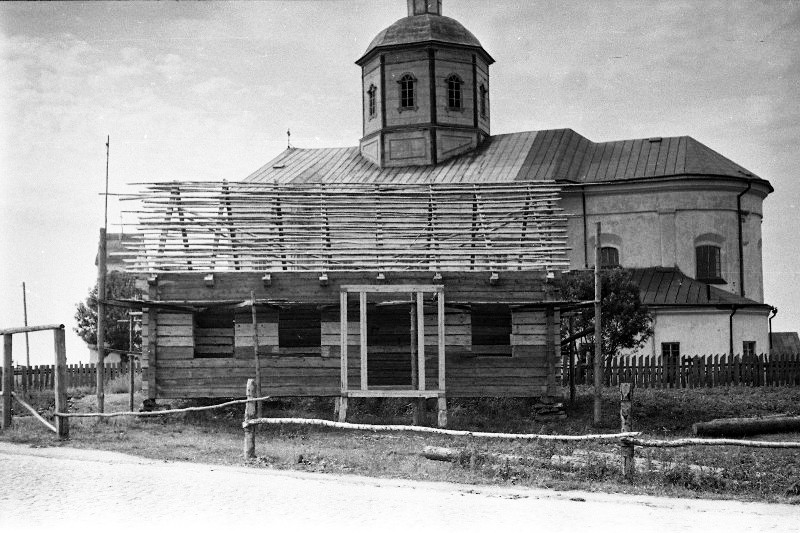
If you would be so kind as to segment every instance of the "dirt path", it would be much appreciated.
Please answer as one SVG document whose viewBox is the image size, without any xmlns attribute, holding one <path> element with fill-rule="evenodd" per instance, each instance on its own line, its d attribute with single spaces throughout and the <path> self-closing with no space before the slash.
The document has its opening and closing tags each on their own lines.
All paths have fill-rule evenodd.
<svg viewBox="0 0 800 533">
<path fill-rule="evenodd" d="M 694 500 L 525 489 L 520 490 L 278 471 L 255 468 L 154 461 L 116 453 L 66 448 L 36 448 L 0 443 L 0 531 L 175 531 L 229 531 L 241 526 L 272 527 L 282 530 L 355 530 L 478 531 L 544 531 L 554 533 L 581 531 L 668 531 L 673 532 L 800 531 L 800 508 L 796 506 L 722 501 Z"/>
</svg>

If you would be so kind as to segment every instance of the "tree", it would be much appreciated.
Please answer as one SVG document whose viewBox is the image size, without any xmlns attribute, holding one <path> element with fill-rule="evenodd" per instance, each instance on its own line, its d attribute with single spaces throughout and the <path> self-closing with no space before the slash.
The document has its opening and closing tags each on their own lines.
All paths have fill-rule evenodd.
<svg viewBox="0 0 800 533">
<path fill-rule="evenodd" d="M 604 360 L 607 364 L 620 350 L 640 348 L 649 339 L 653 332 L 651 315 L 641 303 L 638 286 L 632 281 L 630 272 L 620 268 L 601 269 L 602 338 L 601 348 Z M 590 271 L 577 271 L 563 275 L 561 279 L 562 298 L 571 301 L 594 301 L 594 273 Z M 577 311 L 574 322 L 574 331 L 568 331 L 568 320 L 562 320 L 562 339 L 573 338 L 586 338 L 588 343 L 594 344 L 594 308 L 588 307 Z"/>
<path fill-rule="evenodd" d="M 134 327 L 133 346 L 129 346 L 128 315 L 128 309 L 110 305 L 106 307 L 105 328 L 105 338 L 108 349 L 124 351 L 137 351 L 135 348 L 141 345 L 141 331 Z M 76 304 L 77 310 L 75 316 L 78 326 L 73 330 L 88 344 L 97 345 L 97 297 L 98 289 L 96 284 L 84 302 Z M 107 274 L 106 283 L 106 299 L 118 299 L 141 298 L 141 291 L 135 288 L 135 278 L 128 273 L 113 271 Z"/>
</svg>

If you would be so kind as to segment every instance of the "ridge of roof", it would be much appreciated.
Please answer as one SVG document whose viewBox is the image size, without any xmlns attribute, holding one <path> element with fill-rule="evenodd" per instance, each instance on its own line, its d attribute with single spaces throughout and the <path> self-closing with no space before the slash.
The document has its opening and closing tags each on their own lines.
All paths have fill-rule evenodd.
<svg viewBox="0 0 800 533">
<path fill-rule="evenodd" d="M 358 146 L 329 148 L 288 148 L 244 179 L 248 181 L 274 181 L 278 183 L 322 181 L 376 183 L 427 183 L 550 180 L 581 184 L 607 183 L 656 178 L 713 176 L 764 181 L 773 190 L 768 182 L 693 138 L 689 136 L 640 138 L 595 143 L 570 128 L 505 133 L 487 137 L 475 150 L 431 166 L 379 168 L 360 155 Z"/>
</svg>

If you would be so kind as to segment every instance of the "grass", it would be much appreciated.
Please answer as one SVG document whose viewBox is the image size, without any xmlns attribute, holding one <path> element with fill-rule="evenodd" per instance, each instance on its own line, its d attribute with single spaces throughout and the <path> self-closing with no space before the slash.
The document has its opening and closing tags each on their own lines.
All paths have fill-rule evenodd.
<svg viewBox="0 0 800 533">
<path fill-rule="evenodd" d="M 636 448 L 637 458 L 665 463 L 651 474 L 638 474 L 633 485 L 621 479 L 616 456 L 589 455 L 585 465 L 578 468 L 557 468 L 547 464 L 552 455 L 569 455 L 578 450 L 617 454 L 617 445 L 509 442 L 415 434 L 351 432 L 302 426 L 263 426 L 258 429 L 256 467 L 286 469 L 476 484 L 498 484 L 677 496 L 725 498 L 800 503 L 800 452 L 796 450 L 773 450 L 730 447 L 694 447 L 664 450 Z M 50 445 L 113 450 L 156 459 L 242 465 L 241 406 L 215 411 L 141 419 L 126 417 L 103 421 L 71 419 L 71 440 L 61 443 L 30 417 L 15 417 L 15 426 L 0 435 L 0 440 L 43 446 Z M 732 416 L 750 416 L 779 413 L 800 414 L 800 388 L 762 388 L 730 387 L 724 388 L 676 390 L 637 390 L 634 394 L 634 428 L 651 437 L 673 438 L 691 435 L 692 422 Z M 530 401 L 519 399 L 468 399 L 450 401 L 449 418 L 451 428 L 509 432 L 532 432 L 570 434 L 618 431 L 618 394 L 613 390 L 606 391 L 602 427 L 591 426 L 592 398 L 589 388 L 579 388 L 576 404 L 567 408 L 568 420 L 539 424 L 530 418 Z M 411 405 L 403 400 L 351 400 L 350 419 L 355 422 L 410 423 Z M 276 400 L 265 407 L 265 416 L 333 417 L 333 403 L 330 398 Z M 455 464 L 427 460 L 418 454 L 425 445 L 446 446 L 462 450 L 462 460 Z M 106 394 L 106 411 L 127 410 L 128 394 Z M 94 411 L 95 397 L 77 392 L 72 400 L 75 411 Z M 487 452 L 524 456 L 523 461 L 494 461 L 486 458 Z M 767 438 L 800 440 L 800 434 L 771 436 Z M 698 475 L 688 465 L 710 467 Z"/>
</svg>

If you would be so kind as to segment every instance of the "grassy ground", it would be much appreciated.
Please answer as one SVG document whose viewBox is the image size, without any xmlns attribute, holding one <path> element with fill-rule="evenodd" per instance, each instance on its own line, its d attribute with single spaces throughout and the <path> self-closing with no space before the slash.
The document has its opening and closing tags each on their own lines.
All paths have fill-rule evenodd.
<svg viewBox="0 0 800 533">
<path fill-rule="evenodd" d="M 617 454 L 615 445 L 526 443 L 428 435 L 354 432 L 295 426 L 263 426 L 258 429 L 256 467 L 261 467 L 478 484 L 502 484 L 679 496 L 730 498 L 796 503 L 800 505 L 800 450 L 749 449 L 734 447 L 696 447 L 662 450 L 637 448 L 637 456 L 672 464 L 637 476 L 633 485 L 622 480 L 615 458 L 592 457 L 584 467 L 567 469 L 545 465 L 552 455 L 570 455 L 577 449 Z M 242 464 L 241 407 L 199 414 L 172 415 L 151 419 L 119 418 L 102 421 L 71 419 L 71 440 L 61 443 L 31 417 L 15 417 L 14 427 L 0 435 L 0 440 L 43 446 L 67 446 L 113 450 L 157 459 L 229 464 Z M 690 435 L 693 422 L 733 416 L 752 416 L 781 413 L 800 414 L 800 388 L 724 388 L 677 390 L 637 390 L 634 394 L 634 428 L 651 437 L 672 438 Z M 568 420 L 543 424 L 531 421 L 529 401 L 513 399 L 450 400 L 449 421 L 452 428 L 490 431 L 577 434 L 619 431 L 617 392 L 607 390 L 602 428 L 591 426 L 592 400 L 590 388 L 579 388 L 576 404 L 567 408 Z M 357 422 L 410 423 L 411 405 L 399 400 L 351 400 L 350 420 Z M 296 399 L 266 405 L 265 416 L 333 417 L 332 399 Z M 428 460 L 418 455 L 425 445 L 444 446 L 463 450 L 462 461 L 453 464 Z M 71 404 L 75 411 L 94 411 L 95 397 L 75 390 Z M 106 412 L 127 410 L 128 394 L 106 394 Z M 484 452 L 510 454 L 527 457 L 522 461 L 496 462 L 482 459 Z M 53 397 L 43 393 L 32 401 L 45 409 Z M 694 474 L 687 465 L 698 465 L 721 469 Z M 770 439 L 800 440 L 800 434 L 765 436 Z M 137 394 L 136 405 L 142 404 Z"/>
</svg>

